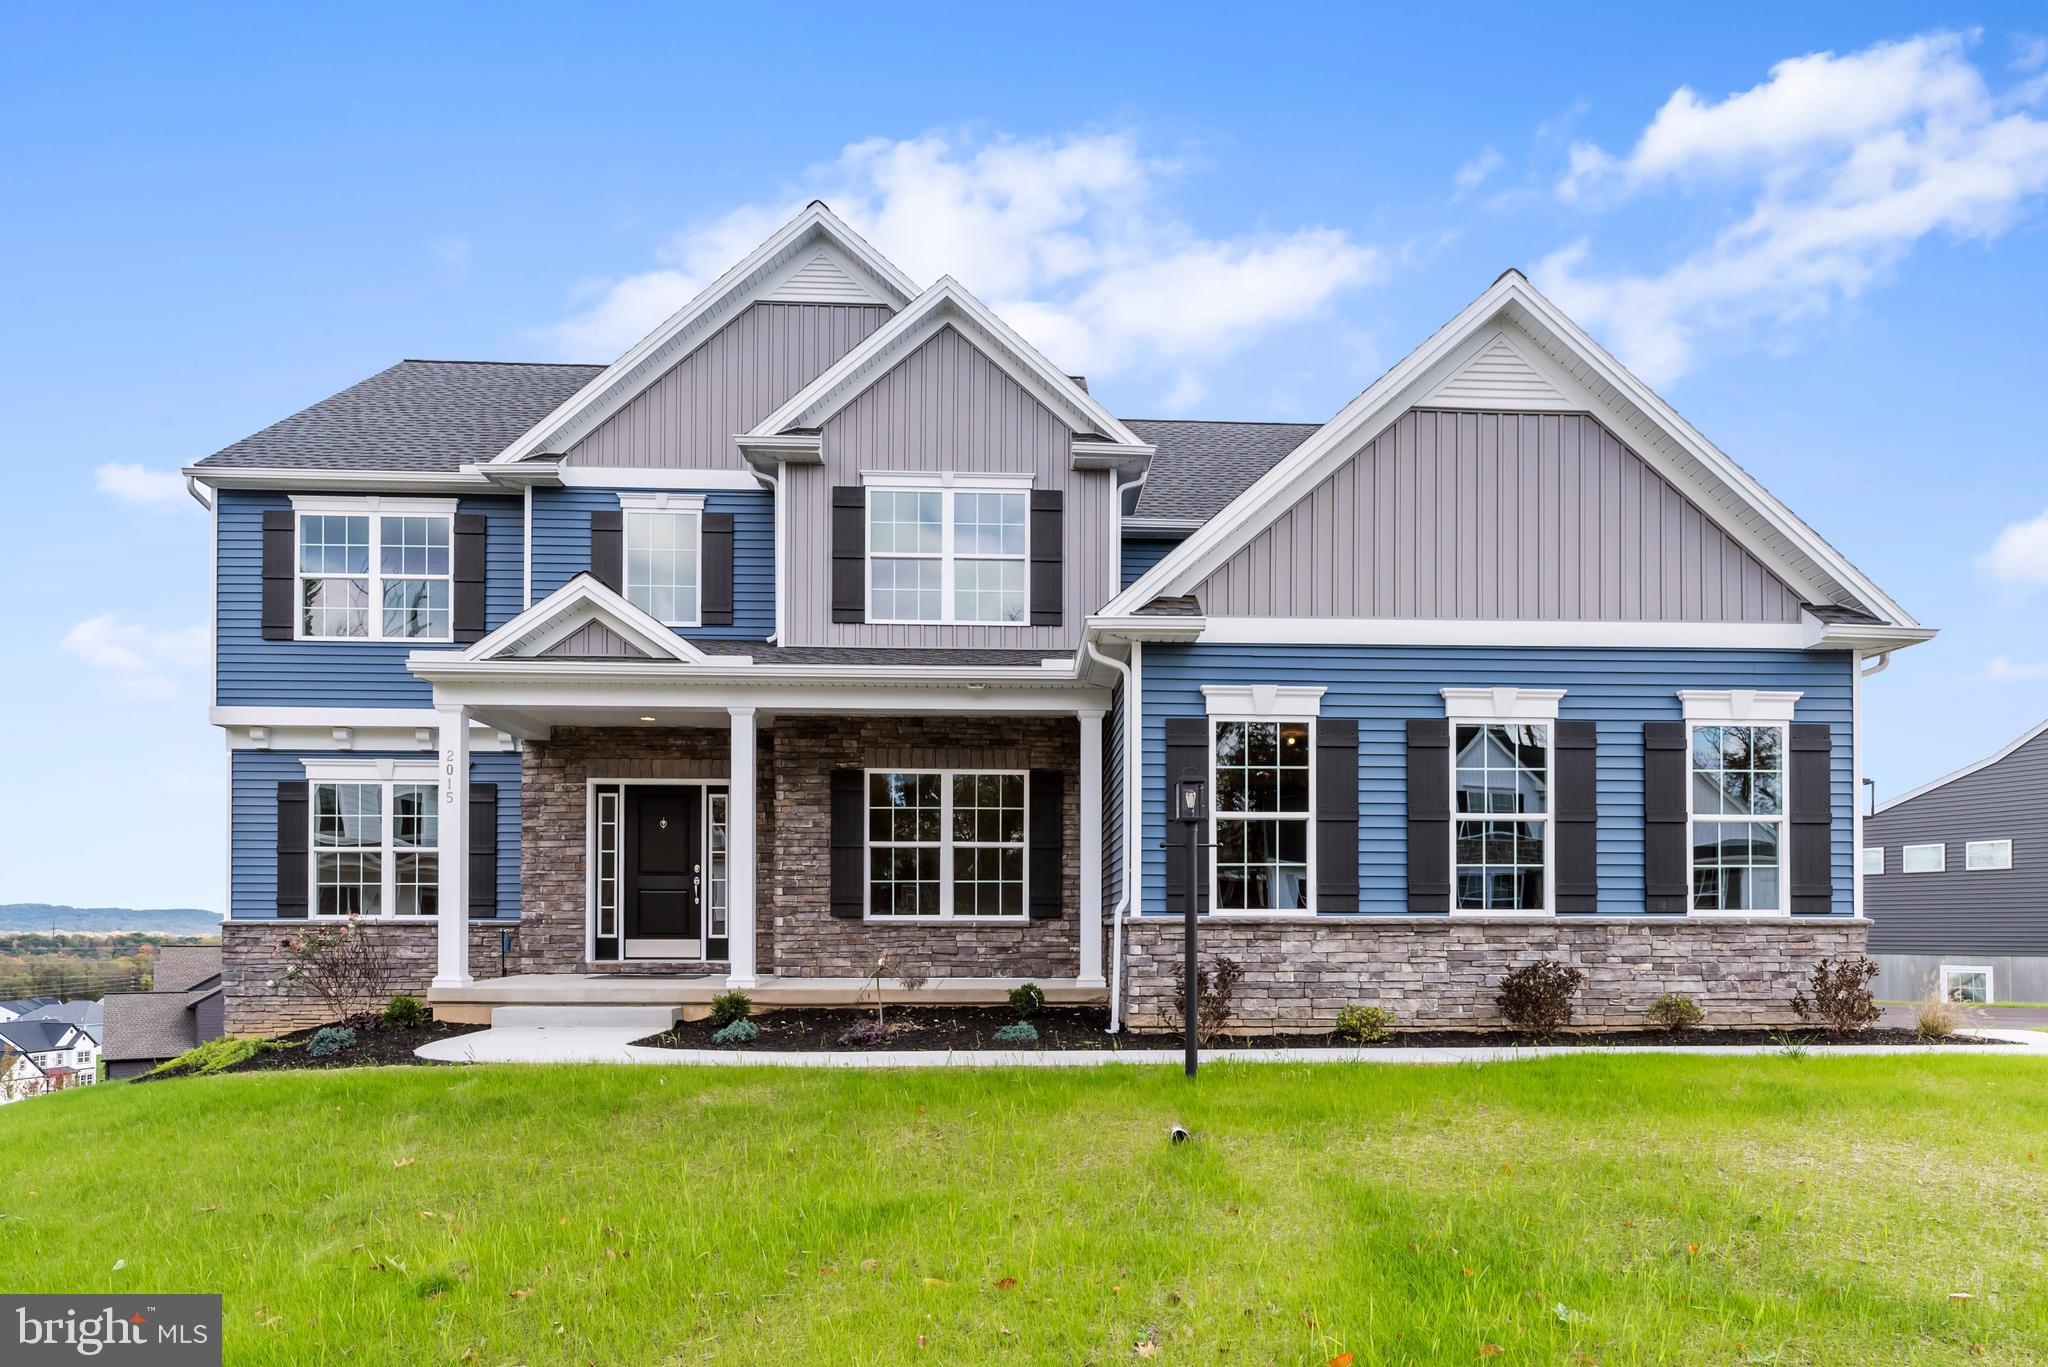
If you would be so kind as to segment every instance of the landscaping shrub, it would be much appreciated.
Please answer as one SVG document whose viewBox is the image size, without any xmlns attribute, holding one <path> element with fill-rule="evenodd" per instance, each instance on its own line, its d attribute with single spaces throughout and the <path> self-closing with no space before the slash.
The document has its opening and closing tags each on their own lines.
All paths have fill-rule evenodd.
<svg viewBox="0 0 2048 1367">
<path fill-rule="evenodd" d="M 419 998 L 407 995 L 392 996 L 379 1018 L 379 1023 L 383 1028 L 395 1030 L 419 1029 L 429 1024 L 432 1018 L 430 1008 Z"/>
<path fill-rule="evenodd" d="M 1333 1032 L 1336 1037 L 1350 1040 L 1362 1046 L 1382 1043 L 1391 1038 L 1396 1018 L 1392 1011 L 1378 1006 L 1349 1005 L 1339 1010 Z"/>
<path fill-rule="evenodd" d="M 725 1027 L 748 1018 L 751 1013 L 751 999 L 748 993 L 738 990 L 732 990 L 715 995 L 710 1004 L 709 1019 L 715 1027 Z"/>
<path fill-rule="evenodd" d="M 1508 972 L 1502 979 L 1495 1001 L 1502 1015 L 1515 1028 L 1540 1036 L 1548 1036 L 1570 1023 L 1574 1014 L 1574 998 L 1584 985 L 1585 975 L 1580 969 L 1552 960 L 1538 960 Z"/>
<path fill-rule="evenodd" d="M 1826 958 L 1816 964 L 1809 978 L 1807 989 L 1796 992 L 1791 1004 L 1800 1019 L 1818 1021 L 1832 1034 L 1838 1036 L 1859 1031 L 1878 1020 L 1881 1013 L 1868 984 L 1879 972 L 1877 965 L 1865 955 L 1838 960 Z"/>
<path fill-rule="evenodd" d="M 757 1039 L 761 1033 L 759 1027 L 744 1016 L 730 1021 L 714 1032 L 712 1039 L 714 1044 L 725 1045 L 738 1045 L 750 1043 Z M 737 993 L 729 995 L 745 995 Z"/>
<path fill-rule="evenodd" d="M 1003 1026 L 992 1035 L 995 1043 L 1008 1045 L 1035 1045 L 1040 1037 L 1036 1027 L 1029 1022 L 1020 1020 Z"/>
<path fill-rule="evenodd" d="M 1704 1013 L 1691 996 L 1681 992 L 1668 992 L 1656 999 L 1649 1008 L 1648 1015 L 1652 1024 L 1667 1031 L 1678 1032 L 1697 1028 L 1704 1022 Z"/>
<path fill-rule="evenodd" d="M 929 982 L 931 976 L 928 965 L 915 960 L 901 959 L 898 964 L 893 976 L 900 987 L 910 993 L 920 992 Z"/>
<path fill-rule="evenodd" d="M 365 1013 L 373 1016 L 389 998 L 394 973 L 388 940 L 351 919 L 339 923 L 311 928 L 285 944 L 285 983 L 306 990 L 327 1004 L 330 1020 L 341 1022 Z"/>
<path fill-rule="evenodd" d="M 1916 1033 L 1925 1039 L 1947 1039 L 1953 1037 L 1971 1021 L 1972 1014 L 1966 1005 L 1936 993 L 1917 1003 L 1914 1008 Z"/>
<path fill-rule="evenodd" d="M 1035 1014 L 1045 1006 L 1045 997 L 1041 988 L 1035 983 L 1027 982 L 1012 989 L 1008 995 L 1008 1003 L 1020 1020 L 1024 1020 Z"/>
<path fill-rule="evenodd" d="M 200 1045 L 156 1066 L 143 1076 L 150 1077 L 169 1074 L 201 1075 L 219 1073 L 261 1053 L 269 1052 L 282 1047 L 274 1042 L 252 1036 L 225 1036 Z"/>
<path fill-rule="evenodd" d="M 356 1031 L 348 1026 L 327 1026 L 317 1030 L 306 1045 L 309 1056 L 320 1058 L 328 1057 L 356 1046 L 358 1039 Z"/>
<path fill-rule="evenodd" d="M 1236 986 L 1243 976 L 1242 966 L 1230 957 L 1218 956 L 1207 965 L 1198 965 L 1195 997 L 1197 1013 L 1196 1028 L 1198 1046 L 1207 1047 L 1209 1041 L 1230 1019 Z M 1186 996 L 1184 961 L 1177 955 L 1174 960 L 1174 989 L 1167 1013 L 1177 1031 L 1185 1029 L 1183 1005 Z"/>
<path fill-rule="evenodd" d="M 891 1032 L 884 1022 L 878 1021 L 863 1021 L 842 1032 L 838 1041 L 841 1045 L 851 1047 L 872 1047 L 886 1044 L 891 1037 Z"/>
</svg>

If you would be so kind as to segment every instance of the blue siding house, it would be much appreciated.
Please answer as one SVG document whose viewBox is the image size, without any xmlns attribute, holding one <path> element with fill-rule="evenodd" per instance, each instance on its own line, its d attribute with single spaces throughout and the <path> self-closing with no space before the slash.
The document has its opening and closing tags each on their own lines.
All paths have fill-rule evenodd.
<svg viewBox="0 0 2048 1367">
<path fill-rule="evenodd" d="M 1025 980 L 1137 1029 L 1166 1021 L 1183 918 L 1201 916 L 1205 949 L 1241 964 L 1236 1029 L 1317 1032 L 1346 1004 L 1387 1005 L 1408 1026 L 1490 1028 L 1500 975 L 1538 956 L 1584 969 L 1583 1021 L 1632 1028 L 1662 992 L 1690 992 L 1715 1024 L 1779 1025 L 1814 962 L 1865 948 L 1857 793 L 1860 689 L 1890 653 L 1933 635 L 1512 271 L 1324 423 L 1124 420 L 951 278 L 920 287 L 819 203 L 813 204 L 610 365 L 403 362 L 190 467 L 216 529 L 214 720 L 229 741 L 231 913 L 222 938 L 227 1029 L 277 1032 L 320 1023 L 321 1007 L 281 978 L 282 952 L 309 925 L 349 918 L 386 940 L 403 982 L 448 1019 L 575 999 L 682 1008 L 732 987 L 838 1006 L 884 952 L 970 999 L 994 1001 Z"/>
</svg>

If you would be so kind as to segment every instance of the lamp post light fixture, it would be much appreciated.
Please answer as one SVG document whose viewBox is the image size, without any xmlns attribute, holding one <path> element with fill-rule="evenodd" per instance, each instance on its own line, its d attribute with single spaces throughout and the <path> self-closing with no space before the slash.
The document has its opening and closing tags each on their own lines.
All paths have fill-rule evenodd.
<svg viewBox="0 0 2048 1367">
<path fill-rule="evenodd" d="M 1187 861 L 1184 904 L 1184 985 L 1183 998 L 1185 1075 L 1192 1079 L 1196 1074 L 1198 1065 L 1198 985 L 1197 916 L 1200 857 L 1208 812 L 1206 782 L 1198 778 L 1179 780 L 1175 790 L 1175 816 L 1184 826 Z"/>
</svg>

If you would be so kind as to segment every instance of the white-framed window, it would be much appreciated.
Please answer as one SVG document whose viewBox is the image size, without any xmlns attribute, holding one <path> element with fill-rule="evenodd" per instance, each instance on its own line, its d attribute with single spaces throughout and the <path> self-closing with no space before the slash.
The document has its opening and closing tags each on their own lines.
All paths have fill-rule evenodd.
<svg viewBox="0 0 2048 1367">
<path fill-rule="evenodd" d="M 1881 876 L 1884 870 L 1884 851 L 1882 846 L 1866 846 L 1861 849 L 1861 866 L 1863 874 L 1867 877 Z"/>
<path fill-rule="evenodd" d="M 1454 911 L 1544 913 L 1550 909 L 1550 852 L 1549 831 L 1553 726 L 1549 721 L 1497 721 L 1457 720 L 1451 721 Z"/>
<path fill-rule="evenodd" d="M 456 504 L 451 500 L 294 497 L 295 516 L 296 635 L 304 640 L 400 640 L 442 642 L 452 640 L 452 525 Z"/>
<path fill-rule="evenodd" d="M 1692 908 L 1695 912 L 1778 912 L 1786 910 L 1783 843 L 1786 782 L 1786 727 L 1779 723 L 1715 723 L 1690 726 L 1689 784 Z"/>
<path fill-rule="evenodd" d="M 1921 843 L 1902 845 L 1901 871 L 1908 874 L 1923 873 L 1937 873 L 1945 871 L 1945 843 Z"/>
<path fill-rule="evenodd" d="M 693 627 L 701 622 L 702 495 L 663 493 L 621 493 L 624 597 L 669 627 Z"/>
<path fill-rule="evenodd" d="M 922 770 L 870 770 L 865 774 L 868 823 L 868 919 L 1025 919 L 1026 913 L 1027 774 L 1014 771 Z"/>
<path fill-rule="evenodd" d="M 366 765 L 330 764 L 309 778 L 311 913 L 316 917 L 432 917 L 438 912 L 440 795 L 432 764 L 399 766 L 372 760 Z"/>
<path fill-rule="evenodd" d="M 1945 1000 L 1989 1005 L 1994 1003 L 1992 967 L 1986 966 L 1944 965 L 1940 969 L 1941 995 Z"/>
<path fill-rule="evenodd" d="M 1307 912 L 1312 910 L 1312 859 L 1314 718 L 1216 718 L 1211 721 L 1212 818 L 1213 822 L 1212 907 L 1217 912 Z"/>
<path fill-rule="evenodd" d="M 867 476 L 868 622 L 881 623 L 1029 625 L 1029 480 L 1011 476 Z"/>
<path fill-rule="evenodd" d="M 1985 871 L 2008 870 L 2013 866 L 2012 843 L 2010 839 L 1970 841 L 1966 843 L 1966 871 Z"/>
</svg>

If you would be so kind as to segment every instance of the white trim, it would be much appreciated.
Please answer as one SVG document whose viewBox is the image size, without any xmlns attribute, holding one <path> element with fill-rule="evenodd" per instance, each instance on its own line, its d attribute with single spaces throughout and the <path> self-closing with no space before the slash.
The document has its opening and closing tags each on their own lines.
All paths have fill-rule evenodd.
<svg viewBox="0 0 2048 1367">
<path fill-rule="evenodd" d="M 737 433 L 732 438 L 741 453 L 758 472 L 767 464 L 776 463 L 817 465 L 823 463 L 821 435 L 813 433 L 761 434 Z"/>
<path fill-rule="evenodd" d="M 438 832 L 435 846 L 397 846 L 394 786 L 424 787 L 433 790 L 433 799 L 439 804 L 441 765 L 437 760 L 417 761 L 370 760 L 350 761 L 304 761 L 308 785 L 307 821 L 306 915 L 309 922 L 426 923 L 438 921 L 438 913 L 396 913 L 399 855 L 432 851 L 436 860 L 436 896 L 440 894 L 439 866 L 443 856 L 443 841 Z M 319 816 L 316 788 L 339 785 L 370 787 L 378 791 L 379 842 L 373 846 L 322 847 L 317 840 Z M 379 914 L 323 913 L 320 909 L 319 859 L 323 852 L 336 855 L 375 852 L 379 866 Z"/>
<path fill-rule="evenodd" d="M 669 492 L 622 492 L 617 495 L 621 508 L 621 573 L 629 603 L 632 584 L 633 529 L 635 518 L 656 514 L 689 519 L 694 523 L 695 557 L 694 576 L 691 589 L 698 610 L 689 617 L 657 618 L 663 625 L 673 629 L 695 628 L 701 625 L 704 588 L 704 514 L 705 496 L 701 493 Z"/>
<path fill-rule="evenodd" d="M 457 501 L 453 499 L 392 498 L 383 496 L 292 495 L 292 608 L 293 641 L 330 644 L 406 642 L 421 646 L 454 643 L 454 599 Z M 382 567 L 384 520 L 388 518 L 418 518 L 439 520 L 447 523 L 447 570 L 442 574 L 397 572 L 387 574 Z M 384 628 L 384 584 L 387 579 L 438 582 L 446 584 L 448 633 L 439 635 L 386 635 Z M 311 571 L 304 569 L 303 544 L 304 520 L 309 517 L 362 518 L 367 522 L 366 567 L 362 573 Z M 305 584 L 308 580 L 359 579 L 365 583 L 364 635 L 310 634 L 306 628 Z"/>
<path fill-rule="evenodd" d="M 1035 477 L 1032 473 L 950 471 L 934 472 L 862 470 L 859 477 L 862 483 L 869 488 L 924 490 L 936 489 L 951 490 L 956 488 L 980 492 L 1028 492 L 1034 487 Z"/>
<path fill-rule="evenodd" d="M 547 451 L 566 450 L 629 402 L 680 359 L 760 297 L 775 290 L 810 257 L 806 249 L 819 242 L 831 243 L 863 271 L 884 297 L 900 308 L 917 293 L 914 283 L 821 203 L 815 201 L 712 283 L 545 418 L 516 439 L 490 463 L 505 464 Z"/>
<path fill-rule="evenodd" d="M 1950 999 L 1951 988 L 1950 983 L 1951 975 L 1982 974 L 1985 985 L 1985 998 L 1981 1004 L 1987 1006 L 1996 1004 L 1993 967 L 1989 965 L 1965 965 L 1942 963 L 1938 970 L 1939 994 L 1945 1000 Z"/>
<path fill-rule="evenodd" d="M 1687 723 L 1702 724 L 1726 723 L 1739 725 L 1788 724 L 1793 721 L 1795 705 L 1803 694 L 1796 691 L 1781 692 L 1739 689 L 1735 690 L 1678 690 Z"/>
<path fill-rule="evenodd" d="M 1904 843 L 1901 847 L 1901 875 L 1918 875 L 1946 873 L 1946 841 Z M 1931 868 L 1911 868 L 1906 862 L 1915 851 L 1935 851 L 1936 861 Z"/>
<path fill-rule="evenodd" d="M 294 514 L 341 515 L 443 516 L 452 518 L 459 509 L 459 500 L 452 498 L 426 498 L 410 496 L 305 494 L 292 493 L 290 499 Z"/>
<path fill-rule="evenodd" d="M 343 759 L 322 757 L 302 759 L 301 764 L 308 782 L 401 783 L 431 783 L 439 781 L 441 767 L 437 758 L 412 759 L 379 758 Z"/>
<path fill-rule="evenodd" d="M 529 485 L 522 489 L 522 587 L 521 610 L 532 604 L 533 500 L 533 488 Z"/>
<path fill-rule="evenodd" d="M 1106 724 L 1106 709 L 1082 709 L 1076 715 L 1078 734 L 1078 788 L 1076 799 L 1080 849 L 1078 854 L 1079 939 L 1076 984 L 1080 986 L 1103 986 L 1103 914 L 1103 755 Z"/>
<path fill-rule="evenodd" d="M 710 790 L 723 787 L 728 793 L 728 962 L 732 953 L 731 876 L 731 778 L 623 778 L 586 776 L 585 881 L 585 965 L 637 963 L 701 964 L 709 961 L 710 896 Z M 695 943 L 694 955 L 630 954 L 626 926 L 624 850 L 626 807 L 623 789 L 629 787 L 696 787 L 702 790 L 699 805 L 700 934 L 694 942 L 678 937 L 643 939 L 640 943 Z M 598 801 L 600 788 L 621 789 L 617 818 L 619 823 L 616 879 L 619 904 L 616 909 L 619 952 L 617 959 L 599 960 L 595 955 L 598 910 Z"/>
<path fill-rule="evenodd" d="M 1757 693 L 1749 689 L 1728 692 L 1690 690 L 1679 693 L 1686 703 L 1684 766 L 1686 801 L 1686 915 L 1703 919 L 1720 919 L 1732 916 L 1791 918 L 1791 859 L 1793 783 L 1789 729 L 1791 701 L 1783 702 L 1783 718 L 1773 715 L 1779 709 L 1775 703 L 1763 703 L 1760 715 L 1725 715 L 1746 706 L 1741 695 L 1751 694 L 1758 699 L 1795 699 L 1800 695 Z M 1775 728 L 1779 733 L 1780 800 L 1777 814 L 1695 812 L 1694 732 L 1698 727 L 1726 725 Z M 1774 825 L 1777 838 L 1778 908 L 1700 909 L 1693 905 L 1696 885 L 1694 824 L 1701 821 Z M 1692 709 L 1696 697 L 1704 711 L 1697 714 Z"/>
<path fill-rule="evenodd" d="M 757 826 L 758 819 L 756 709 L 745 705 L 729 707 L 729 752 L 726 800 L 726 929 L 729 988 L 745 988 L 755 983 L 758 897 Z M 710 890 L 710 843 L 712 795 L 707 789 L 705 800 L 705 843 L 706 889 Z M 708 940 L 711 910 L 707 899 L 705 925 Z"/>
<path fill-rule="evenodd" d="M 356 492 L 369 493 L 390 492 L 412 497 L 412 492 L 437 493 L 498 492 L 491 481 L 478 474 L 443 471 L 416 471 L 336 470 L 299 467 L 216 467 L 197 465 L 180 471 L 190 480 L 215 489 L 256 489 L 265 491 Z"/>
<path fill-rule="evenodd" d="M 862 922 L 890 925 L 964 924 L 1022 926 L 1030 923 L 1031 827 L 1032 784 L 1030 770 L 908 766 L 893 767 L 871 766 L 862 770 L 863 867 L 862 872 Z M 872 834 L 869 781 L 876 774 L 937 775 L 940 781 L 939 858 L 940 911 L 934 916 L 872 913 L 874 839 Z M 953 779 L 962 776 L 1016 777 L 1021 782 L 1023 822 L 1020 840 L 1015 843 L 1020 852 L 1019 913 L 1012 915 L 959 914 L 955 910 L 953 810 Z M 932 841 L 883 841 L 881 848 L 931 848 Z M 970 847 L 1008 849 L 1013 842 L 970 841 Z"/>
<path fill-rule="evenodd" d="M 1287 720 L 1320 718 L 1320 701 L 1326 692 L 1324 686 L 1297 686 L 1266 684 L 1244 685 L 1201 685 L 1208 717 L 1218 720 Z"/>
<path fill-rule="evenodd" d="M 701 492 L 651 491 L 633 491 L 621 490 L 616 494 L 622 510 L 643 511 L 659 511 L 701 513 L 705 505 L 705 495 Z"/>
<path fill-rule="evenodd" d="M 1289 689 L 1315 710 L 1285 715 L 1277 712 L 1218 712 L 1212 709 L 1205 718 L 1207 747 L 1208 813 L 1206 833 L 1209 844 L 1208 875 L 1208 914 L 1211 918 L 1264 917 L 1311 919 L 1317 914 L 1318 844 L 1316 836 L 1317 810 L 1317 753 L 1320 700 L 1323 688 Z M 1278 728 L 1292 722 L 1307 727 L 1307 802 L 1304 811 L 1243 812 L 1224 817 L 1217 799 L 1216 734 L 1221 724 L 1256 723 L 1274 725 L 1277 754 Z M 1284 821 L 1302 825 L 1305 840 L 1304 881 L 1304 908 L 1222 908 L 1220 896 L 1220 833 L 1218 822 L 1223 819 Z M 1173 821 L 1174 796 L 1170 782 L 1165 796 L 1167 821 Z M 1213 686 L 1228 694 L 1233 686 Z M 1255 707 L 1260 699 L 1246 699 Z M 1212 686 L 1202 686 L 1206 696 Z"/>
<path fill-rule="evenodd" d="M 1965 841 L 1965 855 L 1964 872 L 1974 872 L 2007 871 L 2013 868 L 2013 841 L 2008 837 Z M 2002 846 L 2003 863 L 1976 865 L 1971 862 L 1975 852 L 1981 848 L 1994 850 Z"/>
<path fill-rule="evenodd" d="M 1882 845 L 1860 846 L 1858 870 L 1860 876 L 1867 877 L 1881 877 L 1884 872 L 1884 855 L 1885 847 Z M 1871 868 L 1872 856 L 1875 856 L 1876 868 Z"/>
<path fill-rule="evenodd" d="M 584 572 L 461 652 L 412 652 L 408 657 L 408 668 L 421 677 L 431 677 L 421 669 L 500 664 L 519 662 L 555 669 L 586 662 L 537 660 L 547 649 L 595 619 L 646 653 L 647 661 L 603 661 L 608 670 L 660 662 L 710 665 L 713 659 L 648 613 Z M 744 671 L 751 667 L 751 656 L 715 656 L 719 668 Z"/>
<path fill-rule="evenodd" d="M 1998 763 L 2005 758 L 2048 731 L 2048 721 L 2043 721 L 1997 751 L 1988 756 L 1877 805 L 1876 813 L 1881 814 L 1897 806 Z"/>
<path fill-rule="evenodd" d="M 1126 623 L 1193 623 L 1205 643 L 1337 645 L 1477 645 L 1641 648 L 1806 649 L 1818 644 L 1815 631 L 1801 624 L 1683 623 L 1575 621 L 1531 621 L 1500 619 L 1340 618 L 1206 616 L 1202 618 L 1169 618 L 1137 614 L 1135 606 L 1127 616 L 1105 612 L 1089 619 L 1091 628 L 1123 630 Z"/>
<path fill-rule="evenodd" d="M 1076 433 L 1096 432 L 1118 445 L 1150 454 L 1150 447 L 955 280 L 946 275 L 906 305 L 903 310 L 745 434 L 748 439 L 780 436 L 793 428 L 817 429 L 861 394 L 892 367 L 947 326 L 954 326 L 969 342 L 1047 408 L 1063 416 Z"/>
<path fill-rule="evenodd" d="M 1440 689 L 1448 718 L 1455 722 L 1506 723 L 1535 721 L 1552 722 L 1557 720 L 1561 701 L 1566 689 L 1541 689 L 1507 686 L 1503 687 L 1447 687 Z"/>
<path fill-rule="evenodd" d="M 862 472 L 864 523 L 864 620 L 872 625 L 1031 627 L 1030 605 L 1030 476 L 1013 474 Z M 1023 496 L 1025 551 L 1015 555 L 965 554 L 956 549 L 956 497 L 962 493 L 997 493 Z M 937 552 L 875 551 L 873 494 L 893 493 L 937 493 L 941 503 L 941 545 Z M 1011 562 L 1022 565 L 1023 616 L 1012 620 L 961 618 L 957 615 L 958 566 L 962 560 Z M 940 568 L 939 596 L 940 616 L 935 619 L 884 617 L 874 609 L 874 572 L 877 559 L 899 561 L 936 561 Z"/>
<path fill-rule="evenodd" d="M 1546 332 L 1585 379 L 1572 378 L 1572 386 L 1596 415 L 1603 415 L 1646 463 L 1694 497 L 1717 524 L 1814 602 L 1851 596 L 1892 626 L 1916 627 L 1914 619 L 1638 380 L 1512 269 L 1107 605 L 1102 615 L 1128 614 L 1154 597 L 1186 594 L 1341 463 L 1374 439 L 1507 322 L 1526 332 Z M 1629 437 L 1638 431 L 1658 438 L 1652 441 Z M 1541 337 L 1530 336 L 1548 354 Z"/>
<path fill-rule="evenodd" d="M 718 469 L 668 469 L 575 465 L 564 464 L 560 467 L 559 482 L 562 487 L 593 487 L 620 491 L 622 499 L 632 490 L 734 491 L 757 491 L 761 487 L 762 479 L 750 470 Z"/>
</svg>

